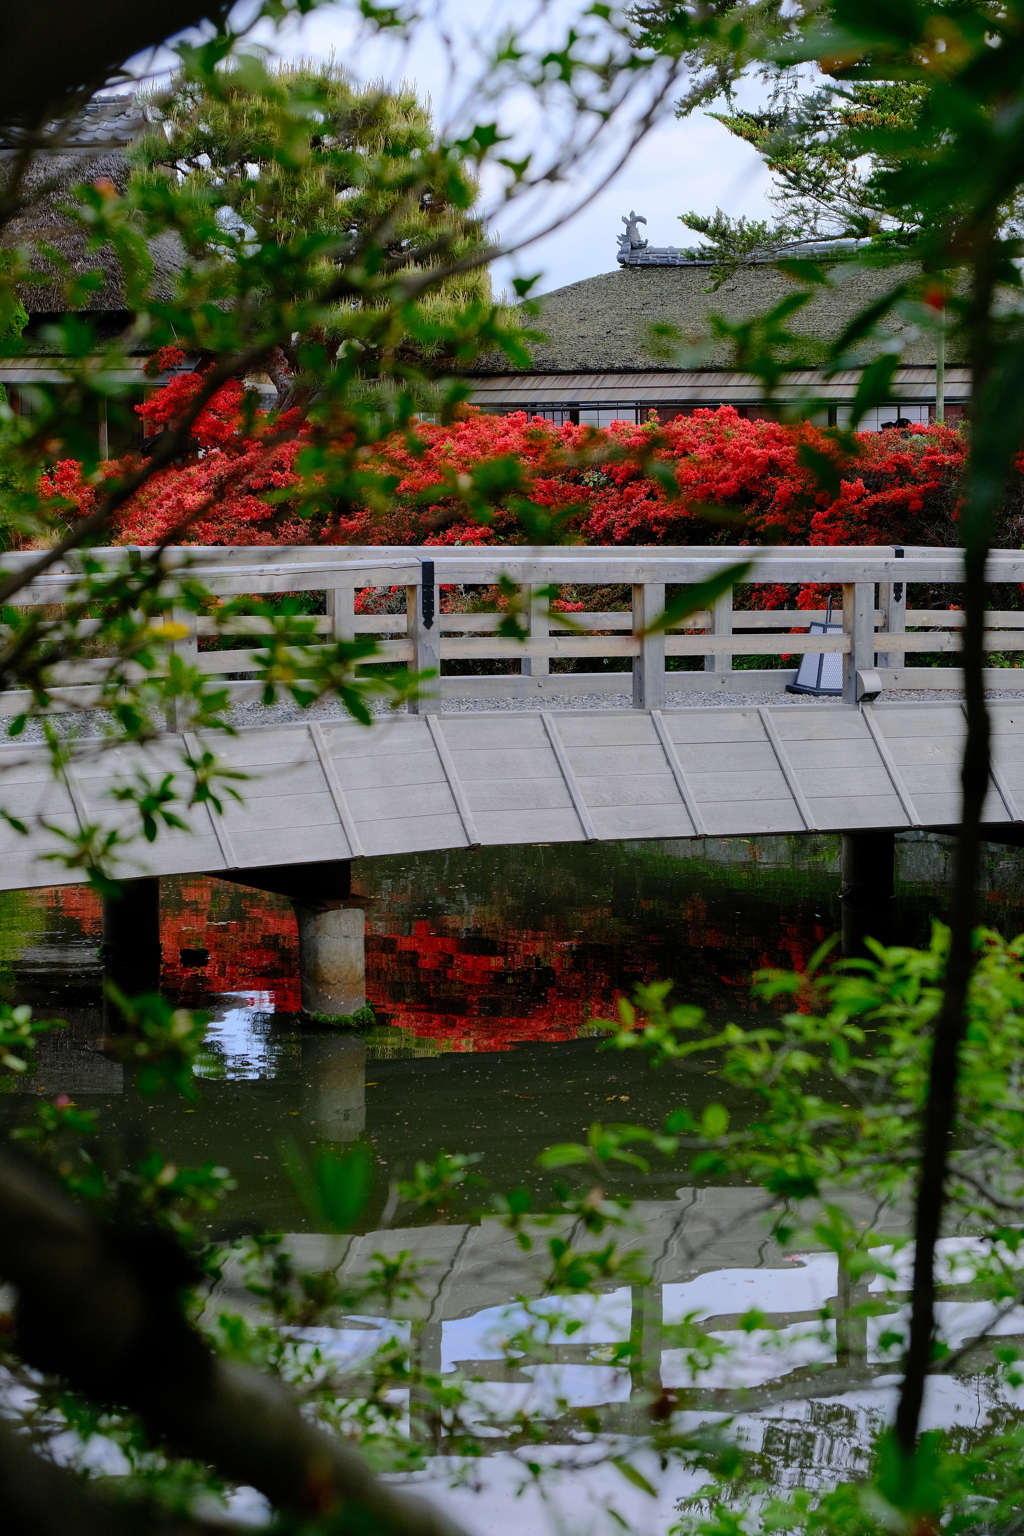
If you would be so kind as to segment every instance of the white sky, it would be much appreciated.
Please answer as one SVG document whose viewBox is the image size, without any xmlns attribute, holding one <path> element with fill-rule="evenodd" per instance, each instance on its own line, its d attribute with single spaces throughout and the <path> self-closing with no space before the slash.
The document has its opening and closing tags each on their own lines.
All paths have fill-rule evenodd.
<svg viewBox="0 0 1024 1536">
<path fill-rule="evenodd" d="M 568 183 L 523 206 L 501 210 L 493 225 L 506 244 L 552 222 L 564 206 L 577 209 L 556 230 L 492 269 L 495 289 L 507 286 L 513 274 L 542 274 L 540 293 L 614 268 L 622 215 L 634 209 L 649 220 L 643 234 L 655 245 L 684 245 L 697 240 L 677 219 L 687 209 L 709 214 L 718 206 L 731 215 L 766 217 L 770 213 L 764 194 L 768 179 L 757 154 L 703 112 L 681 122 L 674 118 L 670 97 L 659 113 L 658 122 L 620 170 L 603 186 L 609 162 L 617 159 L 627 140 L 628 124 L 608 131 L 604 154 Z M 435 118 L 443 127 L 491 121 L 496 114 L 518 134 L 518 144 L 542 150 L 557 130 L 557 111 L 550 116 L 532 96 L 507 97 L 496 110 L 478 91 L 477 46 L 512 23 L 520 25 L 529 8 L 503 0 L 426 0 L 436 14 L 416 31 L 412 46 L 360 35 L 347 0 L 336 0 L 278 33 L 260 32 L 259 39 L 280 59 L 335 57 L 353 76 L 365 81 L 409 82 L 433 107 Z M 582 0 L 534 0 L 551 36 L 560 35 L 568 18 L 587 9 Z"/>
</svg>

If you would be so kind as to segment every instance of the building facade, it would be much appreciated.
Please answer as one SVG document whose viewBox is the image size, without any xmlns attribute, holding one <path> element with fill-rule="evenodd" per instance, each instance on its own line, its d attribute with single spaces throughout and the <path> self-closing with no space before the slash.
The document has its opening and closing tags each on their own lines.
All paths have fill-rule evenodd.
<svg viewBox="0 0 1024 1536">
<path fill-rule="evenodd" d="M 715 290 L 711 266 L 674 247 L 652 247 L 640 234 L 641 215 L 624 216 L 615 268 L 547 294 L 539 324 L 547 339 L 532 346 L 533 370 L 510 370 L 505 359 L 485 358 L 471 374 L 473 402 L 488 413 L 524 412 L 560 423 L 568 421 L 606 426 L 613 420 L 644 422 L 653 410 L 661 421 L 727 404 L 749 419 L 769 415 L 758 379 L 730 368 L 728 344 L 715 334 L 715 316 L 736 324 L 766 311 L 794 292 L 794 282 L 768 260 L 742 267 Z M 132 96 L 92 101 L 31 168 L 26 207 L 4 227 L 2 244 L 56 249 L 74 274 L 100 268 L 102 280 L 83 305 L 100 338 L 123 335 L 131 322 L 122 277 L 114 251 L 87 252 L 85 232 L 64 211 L 74 185 L 103 178 L 123 187 L 129 174 L 127 150 L 145 126 L 144 113 Z M 808 303 L 787 321 L 806 366 L 788 375 L 775 396 L 780 405 L 814 397 L 826 404 L 816 419 L 844 426 L 859 379 L 855 369 L 827 377 L 812 365 L 859 311 L 899 279 L 899 271 L 869 271 L 841 262 L 834 245 L 812 253 L 830 263 L 830 284 L 812 286 Z M 51 323 L 60 319 L 54 286 L 45 282 L 47 261 L 39 259 L 40 281 L 20 290 L 30 319 L 19 355 L 0 359 L 0 380 L 16 410 L 32 410 L 32 384 L 60 385 L 64 377 Z M 894 387 L 898 405 L 872 411 L 861 425 L 870 431 L 896 418 L 916 424 L 934 419 L 936 396 L 934 339 L 920 336 L 910 323 L 893 316 L 886 324 L 904 348 Z M 945 418 L 953 422 L 963 416 L 969 396 L 969 371 L 952 355 L 945 373 Z M 174 235 L 150 242 L 157 284 L 171 289 L 183 255 Z M 138 400 L 163 380 L 145 377 L 145 344 L 124 358 L 120 378 Z M 112 442 L 102 415 L 97 423 L 101 452 L 117 453 L 141 444 L 141 423 L 133 442 Z M 0 129 L 0 169 L 18 150 L 16 131 Z M 263 376 L 249 381 L 272 401 L 276 392 Z"/>
<path fill-rule="evenodd" d="M 652 247 L 638 240 L 639 216 L 631 213 L 620 241 L 616 268 L 556 290 L 545 297 L 538 326 L 547 339 L 533 346 L 534 371 L 512 371 L 500 360 L 489 359 L 473 373 L 473 402 L 492 414 L 521 410 L 559 423 L 569 421 L 605 426 L 613 420 L 642 422 L 654 411 L 661 420 L 727 404 L 749 419 L 768 415 L 759 379 L 729 367 L 729 345 L 715 335 L 714 315 L 736 324 L 766 311 L 794 292 L 794 282 L 768 260 L 744 266 L 713 292 L 712 263 L 697 261 L 674 247 Z M 901 270 L 869 271 L 839 262 L 835 246 L 814 253 L 819 260 L 832 256 L 829 286 L 814 285 L 808 303 L 787 322 L 806 361 L 813 362 L 863 307 L 900 279 Z M 903 349 L 894 391 L 898 404 L 870 412 L 862 428 L 872 430 L 897 417 L 917 424 L 934 420 L 936 400 L 935 341 L 896 316 L 886 324 Z M 845 425 L 860 375 L 853 369 L 827 377 L 812 365 L 788 375 L 776 393 L 780 404 L 812 396 L 827 402 L 819 419 Z M 969 372 L 953 355 L 945 370 L 945 418 L 952 422 L 962 418 L 969 396 Z"/>
</svg>

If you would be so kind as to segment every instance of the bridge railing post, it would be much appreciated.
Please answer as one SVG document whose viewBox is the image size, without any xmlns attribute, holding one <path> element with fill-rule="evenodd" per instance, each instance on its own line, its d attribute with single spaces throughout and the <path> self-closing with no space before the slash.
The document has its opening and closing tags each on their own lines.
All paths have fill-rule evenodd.
<svg viewBox="0 0 1024 1536">
<path fill-rule="evenodd" d="M 658 711 L 664 707 L 666 692 L 665 653 L 665 634 L 662 629 L 654 633 L 647 632 L 650 624 L 664 611 L 666 586 L 663 581 L 632 584 L 633 635 L 639 641 L 639 654 L 633 657 L 633 708 Z"/>
<path fill-rule="evenodd" d="M 893 634 L 902 634 L 906 631 L 907 588 L 905 582 L 880 584 L 880 607 L 884 615 L 884 627 L 887 632 Z M 906 660 L 905 653 L 898 651 L 880 653 L 877 664 L 882 667 L 895 668 L 903 668 Z"/>
<path fill-rule="evenodd" d="M 548 640 L 550 633 L 548 586 L 533 584 L 526 589 L 529 593 L 529 607 L 528 612 L 529 634 L 531 641 Z M 550 674 L 550 656 L 546 654 L 542 656 L 525 657 L 521 663 L 521 674 L 525 676 L 537 676 Z"/>
<path fill-rule="evenodd" d="M 432 671 L 436 675 L 420 684 L 418 697 L 409 702 L 410 713 L 419 714 L 437 713 L 440 708 L 440 625 L 436 610 L 436 591 L 433 562 L 424 559 L 422 583 L 407 586 L 408 635 L 413 647 L 412 670 L 416 672 Z"/>
<path fill-rule="evenodd" d="M 710 632 L 716 636 L 733 634 L 733 591 L 731 589 L 716 600 L 712 609 Z M 733 655 L 709 654 L 704 657 L 704 671 L 720 673 L 731 672 L 733 668 Z"/>
<path fill-rule="evenodd" d="M 172 609 L 171 621 L 188 629 L 187 637 L 171 642 L 170 649 L 171 653 L 180 657 L 185 666 L 196 666 L 199 654 L 197 619 L 196 613 L 182 606 L 175 605 Z M 192 708 L 189 697 L 173 697 L 167 701 L 165 711 L 167 730 L 181 733 L 189 728 L 192 718 Z"/>
<path fill-rule="evenodd" d="M 869 671 L 875 668 L 875 585 L 869 582 L 843 584 L 843 631 L 850 639 L 850 649 L 843 657 L 843 702 L 855 705 L 858 701 L 857 675 L 859 671 Z"/>
<path fill-rule="evenodd" d="M 329 635 L 332 639 L 338 641 L 350 641 L 355 639 L 354 614 L 355 589 L 351 586 L 327 589 L 326 598 L 326 610 L 330 623 Z"/>
</svg>

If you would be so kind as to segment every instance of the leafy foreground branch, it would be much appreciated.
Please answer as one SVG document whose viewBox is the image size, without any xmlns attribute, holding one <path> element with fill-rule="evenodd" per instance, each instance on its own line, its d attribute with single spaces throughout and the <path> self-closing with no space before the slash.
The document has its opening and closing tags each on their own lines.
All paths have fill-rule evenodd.
<svg viewBox="0 0 1024 1536">
<path fill-rule="evenodd" d="M 0 1153 L 0 1246 L 4 1274 L 19 1290 L 14 1314 L 20 1353 L 31 1367 L 56 1374 L 96 1402 L 132 1409 L 154 1438 L 213 1465 L 230 1479 L 258 1488 L 275 1507 L 306 1518 L 330 1517 L 339 1529 L 360 1528 L 422 1536 L 455 1536 L 459 1528 L 431 1505 L 381 1484 L 350 1445 L 308 1423 L 280 1381 L 218 1358 L 184 1317 L 181 1293 L 198 1278 L 179 1248 L 152 1230 L 130 1237 L 105 1229 L 34 1168 Z"/>
<path fill-rule="evenodd" d="M 1024 941 L 976 933 L 943 1224 L 931 1258 L 938 1301 L 971 1304 L 969 1334 L 940 1312 L 925 1373 L 966 1377 L 990 1418 L 977 1425 L 924 1434 L 908 1458 L 878 1412 L 859 1432 L 860 1476 L 843 1476 L 841 1458 L 791 1497 L 766 1498 L 791 1484 L 789 1464 L 748 1444 L 750 1416 L 778 1410 L 798 1425 L 797 1404 L 877 1387 L 901 1368 L 909 1337 L 914 1199 L 936 1021 L 941 1015 L 950 935 L 938 926 L 928 950 L 875 947 L 875 959 L 824 966 L 824 949 L 805 973 L 761 972 L 755 986 L 761 1016 L 749 1027 L 709 1022 L 698 1008 L 669 1004 L 670 982 L 643 986 L 606 1029 L 605 1051 L 643 1050 L 662 1072 L 695 1058 L 721 1097 L 698 1110 L 679 1104 L 662 1125 L 594 1124 L 585 1141 L 551 1146 L 538 1160 L 558 1181 L 550 1204 L 523 1190 L 487 1190 L 483 1212 L 503 1253 L 509 1298 L 495 1373 L 427 1366 L 416 1337 L 427 1301 L 416 1266 L 414 1225 L 362 1274 L 330 1267 L 304 1272 L 279 1237 L 256 1236 L 229 1256 L 230 1275 L 201 1308 L 213 1348 L 187 1318 L 205 1277 L 191 1233 L 144 1199 L 104 1195 L 86 1161 L 76 1174 L 50 1105 L 30 1143 L 98 1217 L 28 1164 L 0 1155 L 0 1270 L 19 1290 L 10 1370 L 40 1400 L 34 1437 L 45 1454 L 55 1428 L 110 1436 L 132 1414 L 168 1457 L 148 1486 L 168 1510 L 168 1490 L 187 1484 L 181 1456 L 197 1458 L 191 1493 L 177 1501 L 186 1522 L 224 1481 L 261 1489 L 281 1523 L 300 1515 L 314 1532 L 364 1528 L 425 1534 L 452 1529 L 441 1515 L 375 1481 L 350 1442 L 391 1472 L 444 1465 L 455 1476 L 497 1451 L 516 1457 L 525 1481 L 540 1483 L 605 1461 L 629 1488 L 653 1491 L 676 1470 L 708 1479 L 682 1510 L 681 1532 L 707 1536 L 739 1528 L 849 1533 L 976 1524 L 979 1497 L 995 1527 L 1021 1514 L 1024 1436 L 1016 1395 L 1024 1380 Z M 717 1269 L 741 1222 L 754 1256 L 829 1256 L 838 1274 L 834 1293 L 816 1311 L 781 1315 L 760 1298 L 739 1317 L 692 1305 L 672 1317 L 635 1299 L 652 1293 L 651 1255 L 616 1178 L 649 1170 L 652 1159 L 671 1165 L 674 1179 L 706 1189 L 705 1219 L 673 1237 L 681 1276 Z M 372 1154 L 359 1144 L 284 1155 L 318 1232 L 353 1232 L 373 1181 Z M 476 1154 L 442 1154 L 396 1186 L 390 1205 L 440 1219 L 485 1182 Z M 495 1381 L 524 1382 L 566 1363 L 599 1364 L 631 1382 L 629 1400 L 579 1410 L 557 1390 L 535 1391 L 532 1404 L 493 1397 Z M 632 1285 L 634 1323 L 619 1341 L 595 1347 L 573 1343 L 589 1305 Z M 377 1349 L 346 1355 L 343 1331 L 369 1313 L 382 1319 Z M 12 1072 L 26 1061 L 31 1022 L 10 1016 Z M 151 1153 L 147 1177 L 169 1193 L 186 1175 Z M 197 1529 L 139 1505 L 134 1530 Z M 749 1199 L 714 1212 L 716 1187 L 749 1188 Z M 741 1385 L 752 1350 L 766 1372 L 753 1392 Z M 534 1448 L 544 1442 L 560 1450 L 546 1471 Z M 96 1530 L 121 1536 L 116 1510 Z M 197 1089 L 165 1070 L 164 1085 Z"/>
</svg>

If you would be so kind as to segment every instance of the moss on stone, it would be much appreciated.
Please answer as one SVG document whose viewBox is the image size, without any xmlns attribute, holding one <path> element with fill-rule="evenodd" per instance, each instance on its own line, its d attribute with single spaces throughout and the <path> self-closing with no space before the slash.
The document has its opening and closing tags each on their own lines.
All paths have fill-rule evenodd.
<svg viewBox="0 0 1024 1536">
<path fill-rule="evenodd" d="M 304 1010 L 304 1017 L 315 1023 L 340 1027 L 358 1027 L 375 1024 L 375 1014 L 369 1004 L 365 1004 L 353 1014 L 336 1015 L 310 1012 Z"/>
</svg>

